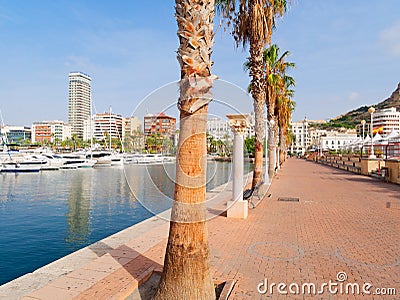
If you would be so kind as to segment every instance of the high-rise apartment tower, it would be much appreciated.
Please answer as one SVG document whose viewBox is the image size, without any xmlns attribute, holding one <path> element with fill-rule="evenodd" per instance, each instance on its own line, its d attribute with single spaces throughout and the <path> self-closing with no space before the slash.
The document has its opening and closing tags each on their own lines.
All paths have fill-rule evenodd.
<svg viewBox="0 0 400 300">
<path fill-rule="evenodd" d="M 69 112 L 68 117 L 69 123 L 71 127 L 71 134 L 76 134 L 78 138 L 83 138 L 84 128 L 84 121 L 88 119 L 91 115 L 91 80 L 90 76 L 80 72 L 70 72 L 69 75 Z"/>
</svg>

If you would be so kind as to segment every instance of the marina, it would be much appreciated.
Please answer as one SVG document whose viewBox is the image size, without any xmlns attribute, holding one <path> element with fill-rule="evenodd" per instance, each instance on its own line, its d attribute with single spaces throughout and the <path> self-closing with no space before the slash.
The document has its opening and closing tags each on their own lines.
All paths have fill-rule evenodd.
<svg viewBox="0 0 400 300">
<path fill-rule="evenodd" d="M 62 169 L 71 169 L 101 167 L 122 166 L 126 164 L 157 164 L 170 163 L 175 161 L 175 156 L 167 156 L 160 154 L 134 154 L 116 153 L 108 151 L 101 151 L 93 152 L 89 150 L 78 152 L 55 154 L 49 150 L 41 148 L 32 150 L 18 151 L 7 150 L 6 145 L 0 155 L 0 172 L 28 172 L 51 171 Z"/>
</svg>

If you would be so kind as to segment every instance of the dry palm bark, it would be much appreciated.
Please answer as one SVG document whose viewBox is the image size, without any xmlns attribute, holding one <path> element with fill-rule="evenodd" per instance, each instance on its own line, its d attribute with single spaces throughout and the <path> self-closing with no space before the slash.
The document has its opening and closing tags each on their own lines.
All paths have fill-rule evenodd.
<svg viewBox="0 0 400 300">
<path fill-rule="evenodd" d="M 176 15 L 180 45 L 178 51 L 178 60 L 181 68 L 180 97 L 178 105 L 180 112 L 180 132 L 177 157 L 175 188 L 169 235 L 164 264 L 164 271 L 154 299 L 215 299 L 215 294 L 213 282 L 210 272 L 210 264 L 207 227 L 205 218 L 206 180 L 206 127 L 208 107 L 208 103 L 211 99 L 210 90 L 212 86 L 213 77 L 211 71 L 212 62 L 211 57 L 213 42 L 214 1 L 188 0 L 176 0 Z"/>
</svg>

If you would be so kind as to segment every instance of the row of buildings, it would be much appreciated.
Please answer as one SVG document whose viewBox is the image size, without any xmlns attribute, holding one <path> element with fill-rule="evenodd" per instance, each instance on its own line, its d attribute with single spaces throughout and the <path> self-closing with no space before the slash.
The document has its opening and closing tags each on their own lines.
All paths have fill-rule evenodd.
<svg viewBox="0 0 400 300">
<path fill-rule="evenodd" d="M 122 115 L 109 112 L 99 114 L 95 114 L 83 121 L 82 130 L 82 140 L 90 140 L 91 137 L 98 141 L 104 140 L 110 138 L 123 140 L 130 135 L 138 135 L 142 134 L 143 136 L 158 135 L 176 139 L 176 118 L 163 114 L 165 113 L 149 114 L 143 117 L 143 122 L 135 116 L 124 118 Z M 0 131 L 3 136 L 7 136 L 8 142 L 19 144 L 24 141 L 35 143 L 41 143 L 46 142 L 55 143 L 71 139 L 74 133 L 78 138 L 79 136 L 73 132 L 73 127 L 69 124 L 59 120 L 47 121 L 34 122 L 31 127 L 23 126 L 0 126 Z M 207 125 L 207 133 L 217 140 L 231 140 L 233 136 L 227 120 L 220 118 L 213 117 L 208 120 Z M 254 124 L 246 135 L 251 137 Z"/>
<path fill-rule="evenodd" d="M 123 142 L 127 136 L 143 135 L 142 142 L 145 142 L 145 137 L 153 135 L 164 138 L 169 138 L 175 145 L 177 140 L 176 119 L 163 113 L 151 114 L 147 114 L 143 119 L 143 123 L 137 116 L 124 117 L 111 111 L 97 114 L 92 114 L 92 106 L 91 77 L 85 73 L 79 72 L 71 72 L 68 77 L 69 81 L 68 106 L 68 122 L 58 120 L 34 122 L 31 127 L 23 126 L 4 126 L 0 127 L 0 131 L 2 135 L 7 137 L 7 142 L 19 144 L 26 143 L 59 143 L 66 140 L 75 138 L 86 141 L 92 138 L 98 141 L 113 139 L 117 139 Z M 227 120 L 219 118 L 210 118 L 207 125 L 207 132 L 217 140 L 232 140 L 232 134 Z M 251 135 L 254 125 L 249 129 L 248 135 Z"/>
<path fill-rule="evenodd" d="M 291 130 L 294 138 L 292 143 L 290 146 L 290 150 L 292 153 L 303 154 L 308 150 L 313 149 L 322 149 L 323 151 L 332 150 L 339 150 L 356 139 L 362 137 L 363 139 L 371 135 L 370 119 L 356 125 L 356 129 L 350 129 L 340 128 L 336 130 L 328 130 L 320 129 L 317 125 L 327 123 L 323 120 L 308 120 L 306 117 L 304 120 L 291 123 Z M 392 131 L 400 133 L 400 112 L 394 107 L 385 109 L 379 110 L 372 114 L 372 121 L 374 134 L 378 132 L 383 136 L 389 135 Z"/>
<path fill-rule="evenodd" d="M 1 126 L 0 131 L 3 136 L 7 136 L 9 143 L 20 143 L 26 141 L 37 143 L 49 142 L 55 143 L 64 141 L 68 139 L 77 138 L 84 140 L 89 140 L 93 138 L 98 141 L 110 139 L 117 139 L 123 142 L 127 136 L 142 135 L 145 143 L 145 137 L 154 135 L 170 139 L 176 145 L 177 138 L 176 119 L 163 113 L 145 115 L 142 122 L 138 117 L 132 116 L 126 118 L 111 111 L 98 114 L 92 114 L 91 76 L 80 72 L 70 72 L 69 77 L 68 114 L 68 123 L 61 121 L 48 121 L 34 122 L 31 127 L 21 126 Z M 356 130 L 349 130 L 341 129 L 328 131 L 312 125 L 324 123 L 327 121 L 313 121 L 306 118 L 302 122 L 291 122 L 291 130 L 294 138 L 290 148 L 291 153 L 303 153 L 309 149 L 337 150 L 362 135 L 366 136 L 370 131 L 369 122 L 357 125 Z M 388 135 L 393 129 L 400 133 L 400 112 L 393 108 L 376 111 L 373 115 L 374 128 L 379 128 L 381 134 Z M 208 120 L 207 127 L 207 133 L 215 139 L 228 142 L 232 140 L 232 132 L 226 119 L 213 117 Z M 251 115 L 251 125 L 246 135 L 251 137 L 254 133 L 254 115 Z"/>
<path fill-rule="evenodd" d="M 155 119 L 153 115 L 144 116 L 144 121 L 145 125 L 142 129 L 142 121 L 138 118 L 134 116 L 124 118 L 122 115 L 111 112 L 111 107 L 109 112 L 96 114 L 92 114 L 92 106 L 91 77 L 85 73 L 79 72 L 70 72 L 69 77 L 68 110 L 68 122 L 58 120 L 34 122 L 31 127 L 23 126 L 0 126 L 0 132 L 2 135 L 3 139 L 7 138 L 7 142 L 19 144 L 26 143 L 56 143 L 75 138 L 85 140 L 89 140 L 92 138 L 98 141 L 109 139 L 117 139 L 123 142 L 127 135 L 131 135 L 143 132 L 146 136 L 158 132 L 164 136 L 166 135 L 172 138 L 176 130 L 176 119 L 159 113 Z M 159 119 L 162 123 L 162 125 L 157 124 Z M 149 131 L 150 124 L 152 127 Z"/>
</svg>

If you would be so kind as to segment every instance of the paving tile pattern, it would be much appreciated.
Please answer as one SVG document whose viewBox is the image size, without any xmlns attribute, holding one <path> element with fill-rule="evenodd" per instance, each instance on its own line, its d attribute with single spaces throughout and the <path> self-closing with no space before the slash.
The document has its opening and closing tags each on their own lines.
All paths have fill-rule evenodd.
<svg viewBox="0 0 400 300">
<path fill-rule="evenodd" d="M 228 219 L 222 215 L 212 219 L 209 223 L 212 273 L 217 282 L 235 279 L 237 282 L 229 299 L 400 299 L 400 186 L 387 183 L 298 159 L 289 159 L 276 176 L 267 194 L 273 194 L 264 199 L 255 209 L 250 210 L 247 220 Z M 161 271 L 166 243 L 168 223 L 149 231 L 92 262 L 52 282 L 48 285 L 28 295 L 23 299 L 125 299 L 139 284 L 147 279 L 153 271 Z M 290 294 L 280 294 L 275 287 L 272 293 L 259 294 L 257 286 L 266 279 L 268 284 L 275 283 L 297 284 L 312 283 L 319 289 L 321 284 L 331 281 L 338 284 L 355 283 L 361 286 L 366 282 L 372 284 L 371 293 L 377 288 L 396 288 L 398 295 L 390 296 L 339 294 L 330 294 L 326 287 L 323 293 L 318 295 L 306 294 Z M 299 202 L 278 201 L 278 197 L 299 197 Z M 386 207 L 386 202 L 391 202 L 391 208 Z"/>
<path fill-rule="evenodd" d="M 371 293 L 376 288 L 397 288 L 397 296 L 385 296 L 380 299 L 400 299 L 400 209 L 386 208 L 386 202 L 400 204 L 400 186 L 384 183 L 380 181 L 298 159 L 291 159 L 284 166 L 274 180 L 269 191 L 273 196 L 264 199 L 256 209 L 251 211 L 247 220 L 232 220 L 220 217 L 210 223 L 214 278 L 221 280 L 234 278 L 238 280 L 230 299 L 364 299 L 369 298 L 379 299 L 378 296 L 331 294 L 327 291 L 319 295 L 296 295 L 292 294 L 280 295 L 275 288 L 274 293 L 259 294 L 256 287 L 266 278 L 273 283 L 315 283 L 317 287 L 330 280 L 339 284 L 337 277 L 338 272 L 346 272 L 347 280 L 342 283 L 359 283 L 361 287 L 364 282 L 372 283 Z M 276 201 L 280 197 L 300 197 L 299 203 Z"/>
</svg>

